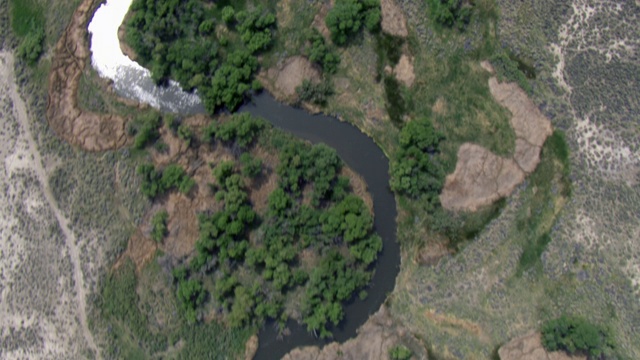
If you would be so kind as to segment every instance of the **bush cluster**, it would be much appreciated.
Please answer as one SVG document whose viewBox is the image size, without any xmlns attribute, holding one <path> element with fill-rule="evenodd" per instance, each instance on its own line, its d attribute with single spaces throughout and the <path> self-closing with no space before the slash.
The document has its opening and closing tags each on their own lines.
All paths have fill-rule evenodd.
<svg viewBox="0 0 640 360">
<path fill-rule="evenodd" d="M 470 22 L 472 13 L 472 3 L 464 0 L 427 0 L 427 3 L 432 20 L 441 25 L 448 27 L 455 27 L 462 29 Z"/>
<path fill-rule="evenodd" d="M 262 7 L 237 11 L 227 5 L 219 14 L 214 7 L 208 7 L 200 0 L 176 1 L 162 2 L 155 0 L 134 0 L 131 8 L 132 14 L 127 24 L 128 28 L 126 40 L 139 56 L 142 63 L 151 70 L 153 79 L 159 84 L 166 83 L 169 78 L 178 81 L 184 89 L 190 91 L 198 88 L 207 109 L 211 114 L 223 106 L 234 111 L 251 91 L 260 88 L 260 84 L 254 81 L 254 75 L 258 68 L 258 59 L 254 56 L 259 52 L 268 49 L 271 45 L 276 20 L 274 15 L 265 11 Z M 228 35 L 240 41 L 231 41 L 225 36 L 216 34 L 216 27 L 222 24 L 228 29 Z"/>
<path fill-rule="evenodd" d="M 331 74 L 335 73 L 340 62 L 340 56 L 326 43 L 324 38 L 318 30 L 314 28 L 307 36 L 308 45 L 305 49 L 304 53 L 309 59 L 311 61 L 319 65 L 325 73 Z"/>
<path fill-rule="evenodd" d="M 563 315 L 559 318 L 546 322 L 542 328 L 542 342 L 544 347 L 549 351 L 554 351 L 563 350 L 570 354 L 574 354 L 579 353 L 587 355 L 592 359 L 610 359 L 617 358 L 615 343 L 606 329 L 591 323 L 585 319 L 580 317 Z"/>
<path fill-rule="evenodd" d="M 364 25 L 370 31 L 376 31 L 379 27 L 381 19 L 381 12 L 379 0 L 337 0 L 327 15 L 325 22 L 331 33 L 331 37 L 334 43 L 338 45 L 343 45 L 347 43 L 348 39 L 358 33 Z"/>
<path fill-rule="evenodd" d="M 143 164 L 137 167 L 137 173 L 142 177 L 141 190 L 143 194 L 150 198 L 153 198 L 163 194 L 171 189 L 176 189 L 185 194 L 189 192 L 195 184 L 195 181 L 187 175 L 185 170 L 178 165 L 174 164 L 168 165 L 163 171 L 157 171 L 152 164 Z"/>
<path fill-rule="evenodd" d="M 399 148 L 394 157 L 391 168 L 391 184 L 392 190 L 413 198 L 421 198 L 432 204 L 436 203 L 443 184 L 445 173 L 437 158 L 439 153 L 439 144 L 444 139 L 443 135 L 436 131 L 429 119 L 421 118 L 410 122 L 400 131 Z"/>
</svg>

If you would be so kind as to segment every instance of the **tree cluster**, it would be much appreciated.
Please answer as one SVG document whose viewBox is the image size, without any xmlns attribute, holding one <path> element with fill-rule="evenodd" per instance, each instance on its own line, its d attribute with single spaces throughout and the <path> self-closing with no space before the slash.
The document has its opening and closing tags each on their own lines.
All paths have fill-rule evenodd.
<svg viewBox="0 0 640 360">
<path fill-rule="evenodd" d="M 331 37 L 334 43 L 338 45 L 343 45 L 347 43 L 348 39 L 358 33 L 364 25 L 370 31 L 376 31 L 379 27 L 381 19 L 381 12 L 379 0 L 337 0 L 327 15 L 325 22 L 331 33 Z"/>
<path fill-rule="evenodd" d="M 300 101 L 310 102 L 319 105 L 324 105 L 327 101 L 330 96 L 333 95 L 334 91 L 333 87 L 330 82 L 326 80 L 318 83 L 313 82 L 305 78 L 300 86 L 296 87 L 296 92 Z"/>
<path fill-rule="evenodd" d="M 396 153 L 391 168 L 391 188 L 395 191 L 413 198 L 422 198 L 432 203 L 436 201 L 443 185 L 444 173 L 442 166 L 438 161 L 439 145 L 444 138 L 433 126 L 430 120 L 425 118 L 420 118 L 410 122 L 401 129 L 399 144 L 399 149 Z"/>
<path fill-rule="evenodd" d="M 251 204 L 243 183 L 261 170 L 261 161 L 244 152 L 237 160 L 219 162 L 212 170 L 215 181 L 211 186 L 217 199 L 224 206 L 218 212 L 200 214 L 200 236 L 196 243 L 197 254 L 185 268 L 179 268 L 175 276 L 179 281 L 178 288 L 199 289 L 196 285 L 181 285 L 185 280 L 201 282 L 204 276 L 211 276 L 215 284 L 210 297 L 224 313 L 230 325 L 239 327 L 259 323 L 265 318 L 277 319 L 283 327 L 287 317 L 284 306 L 290 293 L 300 288 L 296 293 L 303 294 L 302 317 L 308 328 L 322 336 L 330 336 L 331 324 L 337 325 L 343 317 L 343 303 L 351 298 L 367 284 L 370 278 L 370 264 L 374 262 L 383 245 L 381 239 L 373 233 L 373 218 L 363 201 L 350 193 L 349 179 L 338 175 L 343 163 L 332 148 L 322 145 L 311 146 L 283 136 L 278 170 L 279 186 L 269 195 L 265 212 L 257 214 Z M 206 138 L 216 139 L 229 146 L 241 145 L 250 147 L 258 133 L 254 127 L 240 124 L 255 124 L 249 115 L 235 115 L 234 120 L 206 130 Z M 194 291 L 180 295 L 185 312 L 190 319 L 196 318 L 197 308 L 201 298 L 200 291 Z M 313 255 L 321 265 L 312 267 L 304 266 L 300 255 L 303 251 Z M 303 198 L 310 198 L 309 204 L 303 202 Z"/>
<path fill-rule="evenodd" d="M 211 123 L 205 130 L 204 137 L 204 142 L 210 142 L 215 139 L 220 141 L 229 146 L 237 145 L 242 148 L 247 148 L 252 144 L 259 134 L 267 125 L 265 121 L 252 116 L 248 113 L 240 113 L 232 115 L 231 119 L 219 125 L 215 123 Z"/>
<path fill-rule="evenodd" d="M 325 73 L 331 74 L 335 73 L 340 62 L 340 57 L 325 41 L 324 37 L 322 35 L 317 29 L 313 28 L 307 36 L 308 45 L 305 49 L 305 54 L 309 59 L 311 61 L 319 65 Z"/>
<path fill-rule="evenodd" d="M 176 189 L 185 194 L 189 192 L 195 184 L 195 181 L 189 177 L 184 169 L 178 165 L 174 164 L 168 165 L 164 170 L 160 171 L 156 170 L 152 164 L 143 164 L 137 167 L 137 173 L 142 177 L 141 186 L 141 190 L 146 197 L 153 198 L 163 194 L 172 189 Z"/>
<path fill-rule="evenodd" d="M 44 51 L 44 46 L 45 34 L 43 28 L 40 26 L 36 26 L 32 23 L 30 31 L 23 37 L 18 46 L 16 53 L 18 57 L 26 62 L 30 65 L 32 65 L 36 63 Z"/>
<path fill-rule="evenodd" d="M 138 116 L 129 126 L 130 135 L 135 135 L 133 149 L 143 149 L 148 145 L 156 141 L 160 135 L 158 131 L 162 123 L 161 115 L 153 112 L 151 112 Z"/>
<path fill-rule="evenodd" d="M 615 342 L 607 330 L 591 323 L 585 319 L 580 317 L 563 315 L 559 318 L 546 322 L 542 328 L 542 342 L 544 347 L 549 351 L 554 351 L 563 350 L 570 354 L 583 354 L 588 356 L 592 359 L 611 359 L 618 358 Z"/>
<path fill-rule="evenodd" d="M 151 70 L 153 79 L 159 84 L 166 83 L 170 78 L 179 82 L 184 89 L 190 91 L 198 88 L 207 109 L 211 114 L 223 106 L 234 111 L 250 92 L 260 88 L 260 84 L 254 80 L 254 75 L 258 68 L 258 60 L 254 55 L 271 47 L 276 17 L 258 6 L 250 10 L 235 11 L 232 7 L 227 6 L 219 12 L 214 7 L 206 6 L 202 0 L 171 1 L 147 0 L 134 0 L 131 7 L 132 14 L 128 22 L 126 40 L 138 55 L 142 63 Z M 216 30 L 219 25 L 227 28 L 225 35 L 217 34 Z M 229 41 L 228 35 L 234 41 Z"/>
</svg>

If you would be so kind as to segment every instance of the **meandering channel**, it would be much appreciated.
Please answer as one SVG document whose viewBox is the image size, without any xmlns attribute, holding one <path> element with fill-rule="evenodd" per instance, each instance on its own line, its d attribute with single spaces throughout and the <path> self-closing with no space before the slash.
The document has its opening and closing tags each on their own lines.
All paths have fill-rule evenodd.
<svg viewBox="0 0 640 360">
<path fill-rule="evenodd" d="M 377 261 L 375 274 L 367 291 L 369 295 L 364 301 L 354 300 L 345 307 L 345 318 L 338 329 L 333 329 L 334 338 L 330 341 L 344 341 L 356 335 L 356 331 L 381 305 L 394 286 L 400 263 L 399 246 L 396 240 L 396 205 L 394 197 L 389 188 L 389 166 L 388 159 L 374 141 L 353 126 L 330 116 L 309 114 L 305 111 L 279 103 L 266 92 L 254 97 L 252 103 L 243 106 L 239 111 L 246 111 L 266 119 L 276 127 L 314 143 L 322 142 L 334 148 L 345 162 L 365 179 L 373 199 L 375 216 L 374 225 L 375 231 L 383 238 L 384 248 Z M 115 90 L 120 96 L 149 104 L 161 110 L 189 114 L 205 112 L 197 95 L 182 92 L 176 82 L 165 88 L 157 88 L 150 77 L 150 72 L 123 54 L 120 48 L 117 31 L 127 12 L 132 0 L 109 0 L 98 9 L 89 25 L 91 37 L 92 64 L 101 76 L 113 80 Z M 293 348 L 305 345 L 321 345 L 326 342 L 316 338 L 306 331 L 305 327 L 291 321 L 287 324 L 291 334 L 279 340 L 274 327 L 267 323 L 259 333 L 259 347 L 255 360 L 281 358 Z"/>
</svg>

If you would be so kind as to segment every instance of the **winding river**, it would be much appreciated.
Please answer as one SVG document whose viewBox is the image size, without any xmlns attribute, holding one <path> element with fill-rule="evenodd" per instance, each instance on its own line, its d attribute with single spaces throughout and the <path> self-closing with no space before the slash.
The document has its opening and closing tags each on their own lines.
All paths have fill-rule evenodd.
<svg viewBox="0 0 640 360">
<path fill-rule="evenodd" d="M 347 165 L 363 177 L 373 198 L 375 215 L 374 226 L 376 232 L 382 237 L 384 246 L 376 264 L 376 270 L 368 290 L 369 296 L 363 301 L 355 299 L 345 307 L 345 318 L 337 329 L 332 329 L 334 337 L 331 341 L 343 342 L 356 335 L 356 331 L 381 305 L 394 286 L 400 263 L 399 245 L 396 241 L 396 205 L 394 197 L 389 188 L 389 166 L 388 159 L 374 141 L 350 124 L 325 115 L 312 115 L 303 110 L 281 104 L 268 94 L 264 93 L 254 97 L 252 103 L 243 106 L 240 110 L 262 117 L 277 127 L 313 143 L 322 142 L 334 148 Z M 92 64 L 101 76 L 113 80 L 116 92 L 123 97 L 147 103 L 160 110 L 189 114 L 202 113 L 204 109 L 197 95 L 183 92 L 175 81 L 165 88 L 156 87 L 150 76 L 150 72 L 123 54 L 120 48 L 117 31 L 127 12 L 132 0 L 107 0 L 96 12 L 89 26 L 91 38 Z M 254 360 L 280 358 L 295 347 L 307 345 L 322 345 L 328 341 L 318 339 L 306 331 L 305 327 L 289 320 L 288 327 L 291 334 L 279 340 L 273 324 L 267 323 L 259 332 L 259 348 Z"/>
</svg>

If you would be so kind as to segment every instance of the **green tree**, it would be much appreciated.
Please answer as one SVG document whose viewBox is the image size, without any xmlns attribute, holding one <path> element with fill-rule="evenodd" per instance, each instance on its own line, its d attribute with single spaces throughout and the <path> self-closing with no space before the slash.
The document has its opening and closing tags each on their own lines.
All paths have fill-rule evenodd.
<svg viewBox="0 0 640 360">
<path fill-rule="evenodd" d="M 563 350 L 570 354 L 581 353 L 585 354 L 594 359 L 605 358 L 617 358 L 615 343 L 607 330 L 591 323 L 585 319 L 580 317 L 563 315 L 559 318 L 546 322 L 542 328 L 542 342 L 544 347 L 549 351 Z"/>
<path fill-rule="evenodd" d="M 206 296 L 205 291 L 200 282 L 193 279 L 178 282 L 177 296 L 187 320 L 192 323 L 197 321 L 197 315 L 196 310 L 204 301 Z"/>
<path fill-rule="evenodd" d="M 23 39 L 21 40 L 16 53 L 19 58 L 25 61 L 30 65 L 32 65 L 36 63 L 40 57 L 44 50 L 44 45 L 43 45 L 45 37 L 44 31 L 42 27 L 36 26 L 32 24 L 31 29 Z"/>
<path fill-rule="evenodd" d="M 405 346 L 403 345 L 396 345 L 390 349 L 389 356 L 392 360 L 408 360 L 413 356 L 412 351 Z"/>
<path fill-rule="evenodd" d="M 336 0 L 334 6 L 329 12 L 325 20 L 326 24 L 330 31 L 333 42 L 339 45 L 344 45 L 350 37 L 359 32 L 364 24 L 371 32 L 378 28 L 381 17 L 379 0 Z"/>
</svg>

